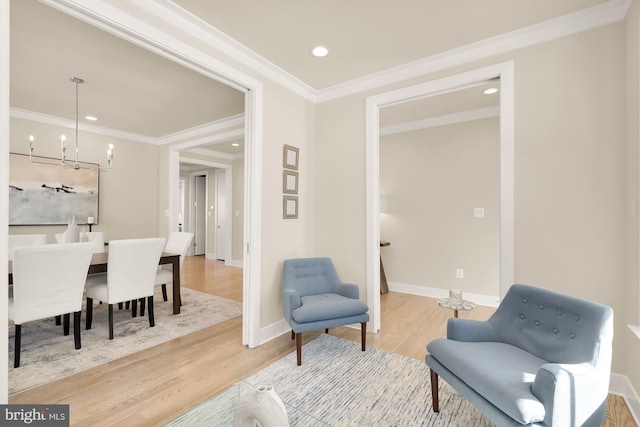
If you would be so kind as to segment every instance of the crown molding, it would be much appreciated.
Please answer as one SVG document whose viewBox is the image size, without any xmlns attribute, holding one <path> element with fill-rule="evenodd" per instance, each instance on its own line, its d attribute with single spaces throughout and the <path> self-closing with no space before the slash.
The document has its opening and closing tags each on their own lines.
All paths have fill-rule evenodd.
<svg viewBox="0 0 640 427">
<path fill-rule="evenodd" d="M 355 79 L 317 91 L 317 104 L 327 101 L 427 74 L 461 65 L 525 47 L 577 33 L 619 21 L 624 19 L 632 0 L 610 0 L 609 2 L 598 5 L 537 24 L 467 45 L 402 65 Z"/>
<path fill-rule="evenodd" d="M 205 134 L 215 133 L 234 127 L 242 127 L 242 134 L 239 136 L 244 136 L 244 126 L 245 122 L 244 117 L 244 112 L 236 115 L 221 119 L 192 128 L 181 131 L 158 138 L 159 144 L 161 145 L 191 140 Z"/>
<path fill-rule="evenodd" d="M 78 123 L 78 129 L 84 131 L 140 142 L 149 144 L 158 145 L 158 138 L 148 136 L 109 128 L 83 123 Z M 10 116 L 14 118 L 29 120 L 33 121 L 66 128 L 75 129 L 76 125 L 75 121 L 58 117 L 30 111 L 12 107 L 10 110 Z"/>
<path fill-rule="evenodd" d="M 197 154 L 206 156 L 210 157 L 214 157 L 227 160 L 231 160 L 231 161 L 244 158 L 244 153 L 236 154 L 231 154 L 209 149 L 197 147 L 198 148 L 189 149 L 185 151 L 188 153 Z"/>
<path fill-rule="evenodd" d="M 306 83 L 271 62 L 211 25 L 177 5 L 172 0 L 131 0 L 145 10 L 170 23 L 234 59 L 285 87 L 295 93 L 312 102 L 316 102 L 316 90 Z"/>
<path fill-rule="evenodd" d="M 380 136 L 390 135 L 405 132 L 441 126 L 465 122 L 475 120 L 493 117 L 498 117 L 500 113 L 500 106 L 491 106 L 444 115 L 416 121 L 407 122 L 389 126 L 381 127 L 379 133 Z"/>
<path fill-rule="evenodd" d="M 192 146 L 219 143 L 244 138 L 244 114 L 242 113 L 175 133 L 158 138 L 84 123 L 78 123 L 78 129 L 84 131 L 155 145 L 161 145 L 179 142 Z M 75 121 L 58 117 L 12 107 L 9 115 L 14 118 L 23 119 L 66 128 L 75 129 Z M 225 132 L 221 132 L 232 127 L 238 128 Z M 206 135 L 216 132 L 214 135 Z"/>
</svg>

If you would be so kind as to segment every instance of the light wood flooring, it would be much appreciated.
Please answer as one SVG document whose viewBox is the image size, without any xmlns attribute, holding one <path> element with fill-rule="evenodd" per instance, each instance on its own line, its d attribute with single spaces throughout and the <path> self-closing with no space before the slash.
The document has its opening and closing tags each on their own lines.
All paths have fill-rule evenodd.
<svg viewBox="0 0 640 427">
<path fill-rule="evenodd" d="M 70 404 L 72 426 L 148 426 L 161 425 L 226 387 L 249 376 L 296 349 L 288 333 L 252 350 L 241 344 L 242 317 L 238 317 L 195 333 L 48 384 L 9 397 L 9 403 L 23 403 Z M 367 333 L 367 344 L 373 346 L 420 360 L 424 359 L 426 343 L 436 337 L 445 336 L 447 318 L 451 316 L 451 311 L 438 307 L 434 299 L 391 292 L 381 296 L 382 330 L 379 334 Z M 242 302 L 242 270 L 200 257 L 187 257 L 183 269 L 183 286 Z M 605 427 L 636 426 L 622 398 L 610 395 Z M 494 309 L 478 306 L 474 311 L 461 313 L 461 317 L 484 320 L 489 317 Z M 359 342 L 359 330 L 340 326 L 329 333 Z M 315 337 L 317 333 L 303 334 L 305 342 Z"/>
</svg>

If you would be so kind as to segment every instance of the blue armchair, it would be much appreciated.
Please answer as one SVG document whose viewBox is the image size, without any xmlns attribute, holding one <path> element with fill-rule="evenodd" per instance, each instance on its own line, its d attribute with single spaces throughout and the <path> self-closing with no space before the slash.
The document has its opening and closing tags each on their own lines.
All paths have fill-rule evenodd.
<svg viewBox="0 0 640 427">
<path fill-rule="evenodd" d="M 301 352 L 302 340 L 302 332 L 306 332 L 324 329 L 327 333 L 329 328 L 357 323 L 361 323 L 361 331 L 362 351 L 365 351 L 366 341 L 366 323 L 369 319 L 368 306 L 359 299 L 359 287 L 353 284 L 341 283 L 330 258 L 301 258 L 285 260 L 283 272 L 283 314 L 292 329 L 292 339 L 296 338 L 297 362 L 298 367 L 302 362 Z"/>
<path fill-rule="evenodd" d="M 446 338 L 435 339 L 427 345 L 426 363 L 430 367 L 433 411 L 438 412 L 438 377 L 440 376 L 498 426 L 601 426 L 605 416 L 612 354 L 613 312 L 611 308 L 589 301 L 525 285 L 513 285 L 489 321 L 477 321 L 453 318 L 448 321 Z"/>
</svg>

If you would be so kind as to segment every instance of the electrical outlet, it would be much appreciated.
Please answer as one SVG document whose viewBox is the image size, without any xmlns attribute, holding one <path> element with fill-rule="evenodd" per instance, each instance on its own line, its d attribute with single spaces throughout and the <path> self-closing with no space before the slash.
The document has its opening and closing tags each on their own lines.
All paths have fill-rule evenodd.
<svg viewBox="0 0 640 427">
<path fill-rule="evenodd" d="M 464 278 L 464 270 L 460 268 L 456 269 L 456 278 L 460 278 L 458 279 Z"/>
</svg>

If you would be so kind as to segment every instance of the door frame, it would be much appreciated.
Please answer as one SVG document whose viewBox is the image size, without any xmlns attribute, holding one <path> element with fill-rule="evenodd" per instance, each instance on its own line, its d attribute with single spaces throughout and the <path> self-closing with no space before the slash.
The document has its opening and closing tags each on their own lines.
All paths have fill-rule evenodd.
<svg viewBox="0 0 640 427">
<path fill-rule="evenodd" d="M 500 84 L 500 299 L 504 295 L 513 282 L 514 274 L 514 195 L 514 160 L 513 71 L 514 65 L 512 60 L 503 63 L 481 68 L 372 96 L 366 98 L 366 164 L 367 260 L 367 302 L 371 310 L 370 331 L 379 332 L 381 324 L 380 299 L 380 229 L 379 206 L 380 193 L 379 186 L 379 113 L 380 108 L 418 99 L 447 93 L 475 83 L 497 78 Z"/>
</svg>

